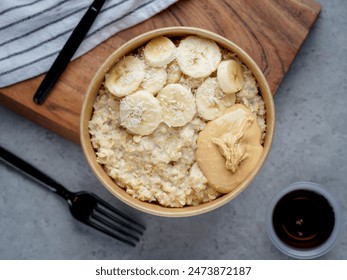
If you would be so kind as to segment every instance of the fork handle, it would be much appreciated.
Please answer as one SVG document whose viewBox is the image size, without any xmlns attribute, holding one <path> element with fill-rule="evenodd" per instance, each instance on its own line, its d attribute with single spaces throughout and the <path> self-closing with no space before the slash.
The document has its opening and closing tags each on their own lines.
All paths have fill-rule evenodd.
<svg viewBox="0 0 347 280">
<path fill-rule="evenodd" d="M 21 173 L 26 175 L 32 179 L 38 182 L 43 186 L 67 200 L 73 194 L 63 186 L 39 170 L 10 152 L 0 146 L 0 160 L 11 166 Z"/>
</svg>

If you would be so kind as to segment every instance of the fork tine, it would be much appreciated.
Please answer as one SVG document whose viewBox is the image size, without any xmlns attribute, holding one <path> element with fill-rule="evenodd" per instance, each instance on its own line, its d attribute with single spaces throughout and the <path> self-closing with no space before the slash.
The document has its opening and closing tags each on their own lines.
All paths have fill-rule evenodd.
<svg viewBox="0 0 347 280">
<path fill-rule="evenodd" d="M 134 247 L 136 246 L 136 244 L 135 242 L 124 237 L 120 235 L 119 235 L 112 231 L 91 220 L 87 220 L 89 221 L 84 221 L 87 225 L 91 226 L 96 229 L 110 236 L 127 244 Z"/>
<path fill-rule="evenodd" d="M 143 234 L 142 233 L 146 228 L 146 227 L 132 218 L 126 215 L 105 201 L 101 200 L 99 197 L 95 196 L 97 199 L 99 204 L 109 211 L 114 213 L 126 220 L 128 222 L 130 222 L 135 225 L 142 229 L 139 233 Z"/>
<path fill-rule="evenodd" d="M 116 217 L 113 212 L 112 214 L 111 214 L 103 209 L 99 207 L 96 207 L 95 210 L 95 212 L 99 213 L 105 216 L 111 220 L 131 230 L 133 230 L 137 232 L 138 234 L 142 235 L 143 233 L 143 229 L 138 227 L 133 226 L 132 224 L 128 222 L 128 220 L 125 221 Z M 123 217 L 122 217 L 123 219 L 125 218 Z M 136 225 L 138 225 L 137 223 Z"/>
<path fill-rule="evenodd" d="M 137 241 L 141 240 L 135 235 L 135 234 L 130 231 L 125 230 L 125 229 L 118 226 L 116 225 L 118 224 L 113 223 L 94 213 L 93 212 L 90 216 L 90 218 L 92 218 L 99 222 L 100 223 L 116 231 L 133 239 Z"/>
</svg>

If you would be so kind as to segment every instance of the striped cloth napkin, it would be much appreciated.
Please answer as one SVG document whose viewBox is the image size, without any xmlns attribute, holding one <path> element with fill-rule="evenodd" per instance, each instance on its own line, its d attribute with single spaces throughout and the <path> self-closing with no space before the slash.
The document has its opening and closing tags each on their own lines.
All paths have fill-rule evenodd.
<svg viewBox="0 0 347 280">
<path fill-rule="evenodd" d="M 22 0 L 18 1 L 8 0 L 0 0 L 0 87 L 4 87 L 33 77 L 48 71 L 54 60 L 64 45 L 69 36 L 93 1 L 94 0 Z M 145 20 L 165 9 L 178 0 L 107 0 L 84 40 L 75 54 L 74 59 L 85 53 L 118 32 Z"/>
</svg>

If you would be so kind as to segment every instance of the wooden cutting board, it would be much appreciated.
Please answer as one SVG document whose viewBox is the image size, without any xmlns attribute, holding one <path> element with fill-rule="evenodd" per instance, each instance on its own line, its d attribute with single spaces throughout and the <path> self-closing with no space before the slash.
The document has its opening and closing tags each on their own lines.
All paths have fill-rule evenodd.
<svg viewBox="0 0 347 280">
<path fill-rule="evenodd" d="M 245 50 L 258 64 L 263 71 L 269 83 L 271 90 L 275 93 L 281 81 L 284 77 L 321 10 L 321 6 L 313 0 L 179 0 L 178 2 L 159 14 L 144 22 L 117 34 L 80 58 L 70 63 L 46 101 L 43 105 L 36 105 L 32 100 L 33 95 L 43 78 L 43 75 L 5 88 L 0 89 L 0 103 L 26 117 L 74 142 L 79 143 L 79 118 L 82 104 L 88 84 L 97 69 L 105 59 L 109 55 L 122 44 L 137 35 L 156 28 L 183 25 L 204 28 L 217 33 L 233 41 Z"/>
</svg>

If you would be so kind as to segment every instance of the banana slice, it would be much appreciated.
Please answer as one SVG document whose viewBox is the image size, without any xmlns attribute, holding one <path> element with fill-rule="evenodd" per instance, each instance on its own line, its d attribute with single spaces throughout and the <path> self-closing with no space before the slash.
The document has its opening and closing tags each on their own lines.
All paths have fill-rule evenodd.
<svg viewBox="0 0 347 280">
<path fill-rule="evenodd" d="M 235 104 L 236 98 L 235 93 L 231 94 L 225 94 L 220 87 L 218 83 L 217 78 L 207 78 L 199 87 L 196 91 L 196 101 L 197 109 L 199 116 L 208 121 L 213 120 L 223 114 L 225 110 Z"/>
<path fill-rule="evenodd" d="M 221 52 L 218 46 L 214 41 L 207 39 L 195 36 L 189 36 L 181 41 L 177 49 L 177 61 L 183 73 L 194 78 L 203 78 L 208 76 L 217 69 L 218 65 L 221 60 Z"/>
<path fill-rule="evenodd" d="M 244 78 L 242 68 L 240 63 L 234 60 L 225 60 L 227 61 L 222 61 L 219 65 L 217 71 L 217 76 L 218 82 L 223 91 L 228 94 L 231 93 L 235 93 L 242 89 L 242 88 L 244 84 Z"/>
<path fill-rule="evenodd" d="M 148 67 L 146 70 L 145 76 L 140 87 L 140 89 L 151 93 L 154 95 L 160 90 L 163 88 L 166 83 L 167 78 L 167 74 L 164 68 L 160 68 Z"/>
<path fill-rule="evenodd" d="M 155 38 L 148 42 L 144 50 L 144 57 L 148 64 L 154 67 L 163 67 L 170 63 L 175 57 L 176 53 L 176 47 L 172 41 L 166 37 L 161 36 L 156 38 Z"/>
<path fill-rule="evenodd" d="M 157 96 L 159 103 L 162 108 L 162 117 L 164 122 L 170 127 L 180 127 L 191 121 L 196 113 L 196 107 L 194 97 L 189 89 L 179 84 L 169 84 L 160 91 Z"/>
<path fill-rule="evenodd" d="M 177 83 L 180 81 L 182 74 L 182 72 L 179 66 L 176 61 L 177 60 L 174 60 L 168 65 L 166 69 L 167 75 L 167 84 L 170 84 Z"/>
<path fill-rule="evenodd" d="M 140 135 L 148 135 L 152 133 L 158 127 L 161 122 L 162 109 L 158 101 L 151 93 L 144 91 L 138 91 L 134 93 L 121 99 L 120 104 L 120 114 L 121 126 L 125 127 L 130 133 Z"/>
<path fill-rule="evenodd" d="M 145 76 L 145 63 L 137 57 L 131 56 L 127 56 L 122 59 L 116 63 L 106 76 L 105 81 L 105 85 L 108 90 L 114 95 L 118 97 L 123 97 L 128 95 L 136 91 L 142 82 Z"/>
</svg>

